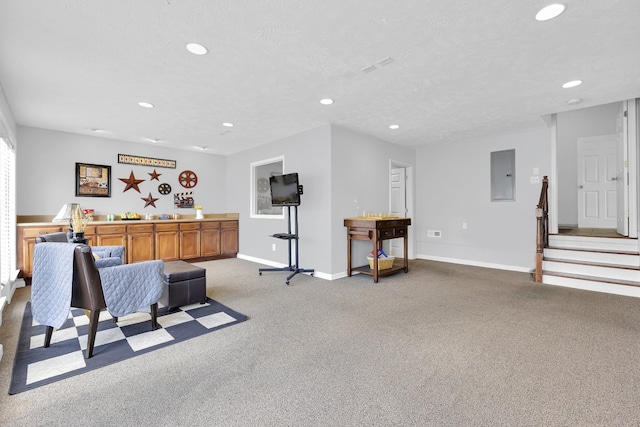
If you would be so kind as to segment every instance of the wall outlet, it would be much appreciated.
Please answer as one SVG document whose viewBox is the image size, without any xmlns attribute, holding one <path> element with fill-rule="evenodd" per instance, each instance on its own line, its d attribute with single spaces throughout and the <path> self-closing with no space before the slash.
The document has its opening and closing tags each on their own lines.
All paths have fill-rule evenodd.
<svg viewBox="0 0 640 427">
<path fill-rule="evenodd" d="M 272 251 L 276 251 L 276 245 L 274 242 L 272 245 Z"/>
<path fill-rule="evenodd" d="M 427 234 L 427 238 L 428 237 L 440 238 L 441 236 L 441 231 L 439 230 L 428 230 Z"/>
<path fill-rule="evenodd" d="M 533 184 L 539 184 L 540 182 L 540 177 L 538 176 L 531 176 L 530 179 L 530 183 Z"/>
</svg>

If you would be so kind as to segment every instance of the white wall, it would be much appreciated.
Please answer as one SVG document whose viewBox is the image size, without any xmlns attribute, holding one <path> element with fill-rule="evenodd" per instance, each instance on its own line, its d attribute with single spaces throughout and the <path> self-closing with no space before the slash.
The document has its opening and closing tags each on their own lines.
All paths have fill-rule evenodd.
<svg viewBox="0 0 640 427">
<path fill-rule="evenodd" d="M 195 214 L 194 209 L 175 209 L 172 193 L 191 191 L 196 202 L 202 204 L 204 213 L 220 213 L 229 211 L 226 205 L 226 158 L 222 156 L 166 148 L 147 144 L 137 144 L 117 140 L 18 126 L 19 143 L 17 153 L 17 215 L 55 215 L 65 202 L 79 202 L 82 207 L 95 209 L 95 215 L 117 214 L 128 211 L 138 212 L 141 216 L 147 213 L 158 215 L 164 213 Z M 75 197 L 75 162 L 111 166 L 111 197 Z M 155 168 L 160 175 L 159 180 L 151 180 L 149 173 L 153 172 L 153 167 L 118 164 L 118 153 L 165 159 L 176 160 L 176 169 Z M 184 170 L 190 170 L 196 173 L 199 181 L 195 187 L 187 189 L 179 185 L 178 174 Z M 128 178 L 132 170 L 137 179 L 146 179 L 139 184 L 140 192 L 133 189 L 123 192 L 125 184 L 117 178 Z M 172 188 L 171 194 L 161 196 L 157 190 L 160 183 L 168 183 Z M 147 198 L 150 192 L 154 198 L 159 198 L 153 206 L 144 207 L 146 203 L 141 198 Z"/>
<path fill-rule="evenodd" d="M 550 174 L 550 130 L 541 130 L 481 139 L 467 143 L 417 148 L 417 213 L 415 221 L 418 257 L 525 271 L 534 266 L 536 224 L 535 211 L 542 184 L 530 184 L 533 168 L 539 168 L 540 177 Z M 490 152 L 507 149 L 516 149 L 516 200 L 512 202 L 490 202 Z M 427 238 L 427 230 L 441 230 L 441 238 Z M 462 228 L 463 221 L 468 224 L 467 230 Z"/>
<path fill-rule="evenodd" d="M 286 219 L 258 218 L 250 218 L 250 167 L 252 163 L 284 155 L 284 173 L 298 172 L 300 183 L 305 188 L 298 211 L 300 246 L 299 244 L 300 267 L 314 269 L 322 274 L 331 272 L 330 256 L 332 249 L 330 233 L 331 191 L 330 124 L 294 135 L 227 157 L 227 204 L 229 211 L 240 212 L 240 234 L 239 247 L 241 255 L 278 264 L 288 264 L 287 241 L 275 239 L 269 236 L 275 233 L 287 231 Z M 272 251 L 272 246 L 275 242 L 277 251 Z"/>
<path fill-rule="evenodd" d="M 332 247 L 332 270 L 335 275 L 346 274 L 347 264 L 346 229 L 344 225 L 344 218 L 362 215 L 364 210 L 371 212 L 389 212 L 389 163 L 391 159 L 415 166 L 416 150 L 404 147 L 336 126 L 332 126 L 331 139 L 331 153 L 332 179 L 331 190 L 333 207 L 331 213 L 332 222 L 331 231 L 331 238 L 334 243 Z M 367 265 L 366 257 L 370 252 L 373 246 L 368 242 L 352 241 L 352 261 L 354 266 Z M 409 227 L 409 238 L 414 238 L 417 219 L 413 219 L 413 225 Z"/>
<path fill-rule="evenodd" d="M 616 116 L 621 103 L 613 103 L 604 105 L 581 109 L 557 114 L 557 151 L 558 173 L 558 225 L 578 225 L 577 193 L 577 138 L 611 134 L 616 133 Z"/>
</svg>

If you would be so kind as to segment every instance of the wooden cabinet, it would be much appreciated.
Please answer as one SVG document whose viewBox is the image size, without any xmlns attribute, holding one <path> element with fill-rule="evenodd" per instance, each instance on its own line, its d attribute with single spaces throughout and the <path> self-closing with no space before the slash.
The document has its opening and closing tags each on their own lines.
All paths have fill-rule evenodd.
<svg viewBox="0 0 640 427">
<path fill-rule="evenodd" d="M 193 223 L 180 223 L 180 259 L 186 259 L 199 258 L 201 251 L 201 241 L 200 222 L 195 222 Z"/>
<path fill-rule="evenodd" d="M 221 223 L 221 253 L 224 255 L 232 255 L 237 254 L 239 249 L 238 240 L 238 221 L 225 221 Z"/>
<path fill-rule="evenodd" d="M 238 256 L 238 219 L 222 220 L 184 221 L 135 221 L 99 222 L 88 224 L 85 230 L 85 236 L 90 246 L 125 246 L 125 262 L 130 263 L 156 259 L 167 261 L 181 260 L 200 261 Z M 31 278 L 33 261 L 33 251 L 36 236 L 55 232 L 66 231 L 67 227 L 61 224 L 34 223 L 30 224 L 17 224 L 17 263 L 23 277 Z"/>
<path fill-rule="evenodd" d="M 127 242 L 126 225 L 117 225 L 104 225 L 96 226 L 96 231 L 95 242 L 97 246 L 126 246 Z"/>
<path fill-rule="evenodd" d="M 129 225 L 127 228 L 127 263 L 133 263 L 142 261 L 153 260 L 155 259 L 155 246 L 154 225 L 149 223 L 150 224 L 141 224 Z"/>
<path fill-rule="evenodd" d="M 179 223 L 157 223 L 155 226 L 155 251 L 156 259 L 160 259 L 164 261 L 175 261 L 180 259 L 180 240 Z"/>
<path fill-rule="evenodd" d="M 201 257 L 210 257 L 220 255 L 221 251 L 220 242 L 220 222 L 203 222 L 201 225 Z"/>
<path fill-rule="evenodd" d="M 25 228 L 19 231 L 17 238 L 17 257 L 18 265 L 25 277 L 30 277 L 33 269 L 33 251 L 36 237 L 41 235 L 64 231 L 67 231 L 65 226 L 48 226 Z"/>
</svg>

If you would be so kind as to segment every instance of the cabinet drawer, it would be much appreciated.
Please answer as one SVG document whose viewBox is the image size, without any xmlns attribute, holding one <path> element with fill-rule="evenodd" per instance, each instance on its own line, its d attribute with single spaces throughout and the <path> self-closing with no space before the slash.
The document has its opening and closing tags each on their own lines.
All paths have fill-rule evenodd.
<svg viewBox="0 0 640 427">
<path fill-rule="evenodd" d="M 179 229 L 179 224 L 177 223 L 156 223 L 155 225 L 156 231 L 160 232 L 163 231 L 178 231 Z"/>
<path fill-rule="evenodd" d="M 406 234 L 407 236 L 407 229 L 405 228 L 396 228 L 394 231 L 394 235 L 397 237 L 404 237 Z"/>
<path fill-rule="evenodd" d="M 180 230 L 199 230 L 200 228 L 200 223 L 180 223 Z"/>
<path fill-rule="evenodd" d="M 141 224 L 137 225 L 129 225 L 128 228 L 128 232 L 131 233 L 152 233 L 153 231 L 153 224 Z"/>
<path fill-rule="evenodd" d="M 23 231 L 23 238 L 33 238 L 37 237 L 41 235 L 59 232 L 63 231 L 63 227 L 59 226 L 55 227 L 51 227 L 25 228 Z"/>
<path fill-rule="evenodd" d="M 379 231 L 380 235 L 379 233 L 380 238 L 390 238 L 394 236 L 394 229 L 380 229 Z"/>
<path fill-rule="evenodd" d="M 224 228 L 237 228 L 238 226 L 238 222 L 236 221 L 225 221 L 221 222 L 221 227 Z"/>
<path fill-rule="evenodd" d="M 85 233 L 84 231 L 85 236 L 88 235 L 94 235 L 96 230 L 96 226 L 86 226 L 85 229 Z"/>
<path fill-rule="evenodd" d="M 216 222 L 205 222 L 201 223 L 201 227 L 203 230 L 206 229 L 219 229 L 220 227 L 220 222 L 214 221 Z"/>
<path fill-rule="evenodd" d="M 124 225 L 106 225 L 102 226 L 96 226 L 96 233 L 99 234 L 125 234 L 126 232 L 126 226 Z"/>
</svg>

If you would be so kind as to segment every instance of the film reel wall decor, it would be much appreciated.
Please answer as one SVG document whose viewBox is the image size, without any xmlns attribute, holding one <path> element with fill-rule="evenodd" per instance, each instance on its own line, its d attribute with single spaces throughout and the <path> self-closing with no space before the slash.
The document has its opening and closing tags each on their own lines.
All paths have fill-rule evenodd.
<svg viewBox="0 0 640 427">
<path fill-rule="evenodd" d="M 180 184 L 185 188 L 192 188 L 196 186 L 198 181 L 197 175 L 192 171 L 188 170 L 183 170 L 185 171 L 180 172 L 178 179 Z"/>
</svg>

